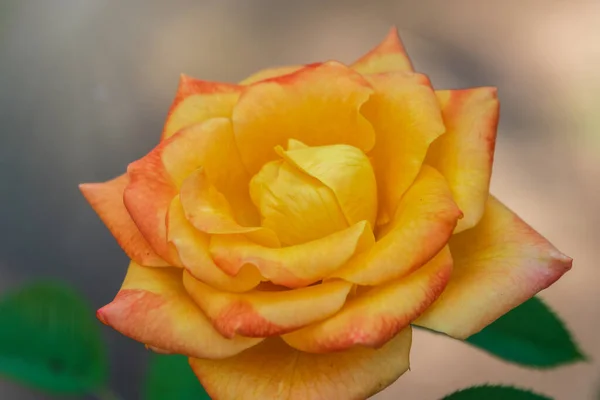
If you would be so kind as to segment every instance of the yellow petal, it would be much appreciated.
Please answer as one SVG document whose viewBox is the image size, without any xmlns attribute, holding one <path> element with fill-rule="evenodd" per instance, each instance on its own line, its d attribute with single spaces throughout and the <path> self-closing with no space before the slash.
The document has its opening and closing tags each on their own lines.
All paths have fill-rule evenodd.
<svg viewBox="0 0 600 400">
<path fill-rule="evenodd" d="M 385 39 L 377 46 L 357 61 L 350 67 L 362 74 L 373 74 L 389 72 L 406 71 L 413 71 L 413 67 L 400 38 L 396 27 L 392 27 L 389 31 Z"/>
<path fill-rule="evenodd" d="M 221 290 L 235 292 L 241 292 L 249 290 L 257 286 L 261 281 L 260 273 L 253 266 L 244 266 L 236 276 L 227 275 L 218 267 L 214 263 L 208 251 L 210 239 L 209 235 L 194 228 L 185 217 L 184 211 L 178 196 L 172 200 L 168 215 L 168 239 L 176 248 L 182 264 L 189 273 L 197 279 Z"/>
<path fill-rule="evenodd" d="M 464 339 L 477 332 L 504 314 L 552 284 L 571 268 L 572 260 L 560 252 L 538 233 L 490 194 L 483 218 L 476 227 L 454 236 L 449 244 L 454 260 L 454 270 L 450 281 L 445 291 L 440 297 L 416 323 L 422 326 L 445 333 L 456 338 Z"/>
<path fill-rule="evenodd" d="M 167 139 L 182 129 L 207 120 L 212 118 L 221 117 L 230 117 L 234 106 L 242 89 L 240 86 L 231 84 L 198 80 L 185 75 L 181 75 L 179 86 L 177 93 L 166 120 L 161 140 Z"/>
<path fill-rule="evenodd" d="M 115 238 L 127 255 L 141 265 L 150 266 L 166 266 L 169 264 L 157 255 L 151 246 L 141 233 L 136 225 L 131 218 L 123 202 L 123 195 L 125 188 L 129 182 L 129 178 L 126 173 L 105 183 L 95 183 L 81 184 L 79 187 L 83 195 Z"/>
<path fill-rule="evenodd" d="M 231 358 L 217 361 L 194 359 L 190 359 L 190 365 L 211 398 L 225 400 L 233 399 L 242 400 L 268 399 L 273 400 L 332 400 L 336 399 L 359 400 L 368 398 L 384 389 L 398 379 L 409 367 L 409 354 L 412 336 L 410 326 L 379 350 L 357 347 L 344 352 L 325 354 L 313 354 L 300 352 L 291 348 L 278 338 L 268 339 L 259 345 Z"/>
<path fill-rule="evenodd" d="M 245 234 L 253 240 L 266 246 L 279 247 L 279 241 L 275 233 L 267 227 L 248 227 L 240 225 L 234 218 L 232 208 L 224 195 L 215 188 L 209 180 L 204 169 L 200 168 L 189 175 L 181 187 L 180 198 L 185 214 L 186 219 L 197 229 L 203 232 L 211 234 Z"/>
<path fill-rule="evenodd" d="M 176 186 L 180 188 L 186 178 L 199 168 L 203 168 L 209 180 L 227 199 L 231 203 L 234 217 L 245 225 L 255 225 L 259 223 L 258 211 L 252 205 L 248 192 L 248 183 L 250 178 L 241 162 L 233 134 L 231 120 L 223 118 L 214 118 L 203 123 L 194 125 L 180 132 L 164 146 L 161 155 L 162 160 L 167 171 Z"/>
<path fill-rule="evenodd" d="M 238 335 L 249 337 L 263 337 L 279 335 L 324 319 L 332 315 L 342 307 L 353 285 L 343 281 L 332 281 L 308 287 L 291 290 L 271 291 L 254 290 L 243 293 L 230 293 L 217 290 L 196 280 L 189 274 L 185 273 L 183 279 L 184 285 L 190 295 L 211 321 L 213 325 L 224 337 L 232 338 Z"/>
<path fill-rule="evenodd" d="M 440 171 L 448 181 L 455 200 L 464 213 L 464 218 L 458 223 L 455 233 L 468 229 L 476 225 L 482 217 L 488 195 L 494 152 L 499 112 L 499 104 L 495 88 L 483 87 L 474 89 L 443 91 L 437 91 L 436 94 L 440 103 L 447 132 L 436 140 L 431 146 L 426 161 Z"/>
<path fill-rule="evenodd" d="M 377 210 L 377 190 L 376 179 L 370 161 L 362 151 L 355 147 L 347 145 L 335 145 L 314 147 L 292 148 L 287 151 L 279 150 L 280 154 L 289 162 L 309 175 L 315 178 L 332 190 L 348 223 L 353 224 L 362 220 L 368 221 L 374 227 Z M 298 145 L 298 141 L 291 141 L 293 147 Z"/>
<path fill-rule="evenodd" d="M 332 273 L 343 265 L 355 254 L 366 250 L 373 244 L 374 240 L 372 232 L 368 223 L 364 221 L 343 230 L 317 240 L 297 245 L 281 248 L 269 248 L 258 245 L 241 236 L 216 235 L 211 238 L 210 251 L 214 261 L 223 271 L 233 276 L 237 274 L 242 266 L 249 264 L 255 265 L 264 277 L 276 284 L 292 288 L 307 286 Z"/>
<path fill-rule="evenodd" d="M 283 245 L 291 245 L 303 243 L 323 237 L 341 230 L 347 228 L 348 224 L 333 192 L 321 182 L 288 163 L 284 161 L 273 161 L 266 164 L 250 181 L 250 195 L 253 202 L 259 210 L 262 220 L 261 225 L 275 232 Z"/>
<path fill-rule="evenodd" d="M 415 270 L 431 259 L 446 245 L 461 214 L 453 200 L 447 184 L 441 174 L 431 167 L 423 166 L 420 174 L 401 200 L 394 219 L 384 234 L 379 237 L 377 242 L 369 251 L 357 256 L 341 269 L 331 275 L 361 285 L 377 285 L 403 276 Z"/>
<path fill-rule="evenodd" d="M 373 91 L 369 85 L 360 75 L 337 62 L 328 62 L 307 66 L 291 74 L 246 86 L 233 112 L 234 131 L 243 162 L 249 172 L 254 175 L 266 163 L 277 158 L 273 148 L 278 145 L 285 145 L 290 138 L 297 139 L 311 146 L 342 143 L 352 145 L 366 151 L 372 148 L 375 140 L 372 125 L 359 113 L 359 109 Z"/>
<path fill-rule="evenodd" d="M 240 85 L 247 85 L 268 79 L 275 78 L 280 76 L 287 75 L 305 67 L 304 65 L 299 65 L 295 66 L 284 66 L 264 69 L 257 72 L 251 75 L 240 82 Z"/>
<path fill-rule="evenodd" d="M 439 254 L 423 267 L 408 276 L 373 288 L 349 300 L 343 308 L 332 317 L 285 335 L 282 338 L 291 346 L 299 350 L 314 353 L 324 353 L 345 350 L 358 345 L 379 348 L 404 329 L 436 300 L 445 288 L 452 271 L 452 258 L 446 246 Z"/>
<path fill-rule="evenodd" d="M 434 93 L 426 77 L 418 74 L 398 72 L 394 73 L 370 76 L 369 80 L 376 91 L 362 109 L 362 112 L 372 124 L 376 132 L 376 145 L 370 154 L 377 179 L 379 206 L 378 225 L 388 223 L 393 216 L 399 200 L 415 179 L 425 159 L 429 145 L 445 131 L 440 108 Z"/>
<path fill-rule="evenodd" d="M 96 314 L 100 320 L 130 338 L 167 352 L 183 354 L 190 356 L 214 359 L 229 357 L 259 343 L 261 339 L 238 337 L 231 339 L 224 338 L 214 329 L 210 322 L 187 294 L 182 283 L 182 270 L 167 268 L 152 268 L 142 267 L 131 261 L 127 274 L 120 291 L 112 302 L 99 310 Z"/>
</svg>

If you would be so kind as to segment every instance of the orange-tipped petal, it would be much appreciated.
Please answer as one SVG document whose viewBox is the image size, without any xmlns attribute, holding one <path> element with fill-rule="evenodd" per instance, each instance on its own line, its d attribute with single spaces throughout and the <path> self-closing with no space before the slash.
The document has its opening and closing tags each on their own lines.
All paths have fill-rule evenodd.
<svg viewBox="0 0 600 400">
<path fill-rule="evenodd" d="M 446 246 L 442 251 L 427 264 L 409 276 L 375 287 L 349 300 L 343 308 L 332 317 L 285 335 L 282 338 L 291 346 L 299 350 L 314 353 L 325 353 L 345 350 L 356 345 L 378 348 L 382 346 L 413 321 L 439 297 L 449 280 L 452 270 L 452 258 L 449 250 Z"/>
<path fill-rule="evenodd" d="M 389 72 L 406 71 L 413 71 L 413 67 L 400 38 L 396 27 L 392 27 L 383 41 L 368 53 L 350 66 L 361 74 L 373 74 Z"/>
<path fill-rule="evenodd" d="M 275 233 L 267 227 L 246 227 L 238 224 L 233 215 L 232 209 L 226 197 L 214 187 L 209 180 L 204 169 L 200 168 L 189 175 L 182 185 L 180 193 L 181 203 L 185 212 L 185 216 L 194 227 L 202 232 L 213 234 L 245 234 L 250 238 L 260 244 L 271 247 L 279 247 L 279 241 Z"/>
<path fill-rule="evenodd" d="M 251 349 L 231 358 L 217 361 L 194 359 L 190 359 L 190 365 L 211 398 L 220 399 L 253 400 L 257 399 L 282 400 L 331 400 L 335 399 L 354 400 L 362 400 L 370 397 L 384 389 L 398 379 L 409 367 L 409 354 L 412 336 L 410 326 L 380 349 L 358 347 L 342 352 L 326 354 L 311 354 L 298 351 L 288 346 L 279 338 L 268 339 Z"/>
<path fill-rule="evenodd" d="M 499 114 L 499 104 L 495 88 L 483 87 L 474 89 L 443 91 L 436 92 L 442 111 L 447 132 L 436 140 L 431 145 L 426 162 L 440 171 L 448 182 L 456 202 L 463 212 L 465 217 L 457 224 L 455 233 L 468 229 L 476 225 L 482 217 L 488 196 L 492 167 Z"/>
<path fill-rule="evenodd" d="M 262 277 L 255 267 L 245 265 L 236 276 L 227 275 L 218 267 L 214 263 L 208 251 L 210 240 L 209 235 L 194 228 L 185 217 L 184 211 L 178 196 L 172 200 L 168 215 L 168 239 L 176 248 L 183 267 L 193 276 L 197 279 L 220 290 L 235 292 L 244 292 L 257 286 L 261 281 Z"/>
<path fill-rule="evenodd" d="M 221 117 L 230 118 L 234 106 L 238 99 L 242 89 L 240 86 L 231 84 L 198 80 L 182 74 L 176 96 L 169 112 L 162 134 L 161 140 L 165 140 L 176 133 L 180 130 L 202 122 L 212 118 Z"/>
<path fill-rule="evenodd" d="M 364 221 L 343 230 L 317 240 L 283 248 L 269 248 L 258 245 L 241 236 L 216 235 L 211 237 L 210 251 L 216 264 L 224 271 L 232 276 L 237 274 L 242 266 L 249 264 L 255 265 L 264 277 L 276 284 L 292 288 L 303 287 L 318 281 L 332 273 L 343 265 L 356 253 L 364 251 L 373 245 L 374 240 L 372 232 L 368 223 Z"/>
<path fill-rule="evenodd" d="M 415 322 L 419 325 L 462 339 L 476 333 L 513 308 L 519 305 L 552 284 L 571 268 L 572 259 L 562 254 L 544 238 L 490 194 L 483 218 L 476 227 L 454 236 L 450 242 L 450 247 L 454 260 L 454 269 L 452 277 L 443 295 Z"/>
<path fill-rule="evenodd" d="M 441 111 L 434 93 L 426 77 L 418 74 L 398 72 L 371 76 L 368 78 L 376 91 L 362 109 L 362 112 L 372 124 L 376 132 L 376 145 L 370 154 L 377 179 L 379 205 L 378 224 L 382 225 L 390 221 L 401 197 L 415 179 L 425 159 L 430 144 L 445 131 Z"/>
<path fill-rule="evenodd" d="M 348 223 L 332 190 L 316 179 L 306 174 L 291 164 L 282 160 L 266 163 L 250 182 L 250 195 L 254 203 L 260 211 L 262 221 L 261 225 L 274 231 L 284 245 L 294 245 L 318 239 L 348 227 Z"/>
<path fill-rule="evenodd" d="M 164 351 L 196 357 L 215 359 L 230 357 L 260 342 L 260 339 L 240 337 L 227 339 L 220 335 L 188 295 L 182 283 L 182 270 L 170 268 L 152 268 L 142 267 L 131 261 L 127 274 L 120 291 L 112 302 L 99 310 L 97 314 L 100 321 L 133 339 Z"/>
<path fill-rule="evenodd" d="M 254 175 L 266 163 L 277 158 L 273 148 L 278 145 L 285 145 L 289 139 L 297 139 L 311 146 L 343 143 L 352 145 L 366 151 L 370 150 L 374 145 L 375 137 L 372 126 L 359 112 L 359 109 L 373 91 L 361 75 L 334 61 L 325 63 L 307 66 L 291 74 L 259 82 L 246 87 L 233 112 L 234 131 L 243 162 L 249 172 Z"/>
<path fill-rule="evenodd" d="M 290 74 L 296 71 L 305 67 L 304 65 L 298 65 L 296 66 L 284 66 L 264 69 L 257 72 L 251 75 L 240 82 L 240 85 L 247 85 L 268 79 L 275 78 L 281 76 Z"/>
<path fill-rule="evenodd" d="M 217 290 L 195 279 L 189 274 L 185 272 L 183 280 L 184 285 L 190 295 L 211 321 L 213 325 L 224 337 L 232 338 L 238 335 L 249 337 L 263 337 L 280 335 L 324 319 L 336 313 L 343 305 L 353 285 L 344 281 L 331 281 L 312 286 L 292 290 L 272 291 L 253 290 L 245 293 L 230 293 Z"/>
<path fill-rule="evenodd" d="M 95 183 L 81 184 L 79 187 L 83 195 L 115 238 L 121 247 L 129 257 L 141 265 L 150 266 L 168 266 L 167 262 L 157 255 L 131 218 L 123 202 L 123 195 L 125 188 L 129 182 L 128 174 L 124 174 L 105 183 Z"/>
<path fill-rule="evenodd" d="M 307 174 L 315 178 L 332 190 L 347 221 L 351 225 L 364 219 L 374 226 L 377 213 L 377 184 L 371 163 L 366 155 L 358 148 L 347 145 L 336 145 L 312 147 L 305 146 L 294 140 L 290 140 L 291 144 L 286 152 L 280 147 L 276 149 L 286 160 Z"/>
<path fill-rule="evenodd" d="M 180 132 L 164 145 L 161 153 L 161 157 L 166 170 L 176 186 L 180 188 L 183 183 L 193 172 L 202 167 L 211 183 L 231 202 L 234 217 L 243 224 L 254 225 L 259 223 L 259 216 L 250 199 L 248 192 L 248 183 L 250 178 L 241 162 L 236 145 L 230 120 L 223 118 L 215 118 L 202 123 L 194 125 Z"/>
<path fill-rule="evenodd" d="M 418 177 L 401 200 L 395 216 L 387 231 L 369 251 L 357 256 L 341 269 L 331 275 L 361 285 L 377 285 L 405 275 L 420 267 L 432 258 L 445 246 L 451 235 L 461 214 L 453 200 L 447 184 L 441 174 L 434 169 L 424 165 Z"/>
</svg>

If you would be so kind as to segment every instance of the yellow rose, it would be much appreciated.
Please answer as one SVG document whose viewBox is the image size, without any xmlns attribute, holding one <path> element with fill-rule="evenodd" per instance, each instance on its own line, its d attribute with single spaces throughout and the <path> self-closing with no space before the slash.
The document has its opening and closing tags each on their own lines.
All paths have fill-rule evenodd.
<svg viewBox="0 0 600 400">
<path fill-rule="evenodd" d="M 157 351 L 187 355 L 197 376 L 213 399 L 364 399 L 388 386 L 408 369 L 412 323 L 462 339 L 471 335 L 554 282 L 571 267 L 571 261 L 488 192 L 499 109 L 495 88 L 434 91 L 426 75 L 415 73 L 394 28 L 380 45 L 350 66 L 335 61 L 261 71 L 239 84 L 208 82 L 183 76 L 157 148 L 128 167 L 126 174 L 107 182 L 81 185 L 81 191 L 131 259 L 125 282 L 114 300 L 97 312 L 100 321 Z"/>
</svg>

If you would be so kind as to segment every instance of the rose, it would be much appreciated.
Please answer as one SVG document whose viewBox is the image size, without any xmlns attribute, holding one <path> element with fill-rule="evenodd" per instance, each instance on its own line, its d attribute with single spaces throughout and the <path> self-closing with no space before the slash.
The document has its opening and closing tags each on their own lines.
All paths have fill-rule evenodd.
<svg viewBox="0 0 600 400">
<path fill-rule="evenodd" d="M 380 45 L 349 67 L 334 61 L 261 71 L 237 85 L 202 81 L 183 76 L 165 125 L 160 144 L 146 156 L 128 166 L 127 173 L 106 183 L 81 185 L 81 191 L 132 260 L 121 290 L 112 302 L 98 311 L 100 321 L 159 352 L 187 354 L 194 372 L 214 399 L 364 399 L 388 386 L 407 370 L 412 323 L 464 339 L 559 279 L 572 262 L 495 198 L 488 194 L 499 108 L 495 88 L 434 91 L 427 77 L 414 71 L 394 28 Z"/>
</svg>

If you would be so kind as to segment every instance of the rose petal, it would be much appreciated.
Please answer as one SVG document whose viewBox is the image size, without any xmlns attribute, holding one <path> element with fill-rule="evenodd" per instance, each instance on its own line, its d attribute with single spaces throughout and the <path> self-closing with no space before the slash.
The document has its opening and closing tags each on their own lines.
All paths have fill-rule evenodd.
<svg viewBox="0 0 600 400">
<path fill-rule="evenodd" d="M 403 276 L 415 270 L 431 259 L 446 245 L 461 214 L 453 200 L 449 189 L 443 177 L 435 169 L 424 165 L 415 182 L 409 189 L 401 200 L 394 219 L 386 231 L 369 251 L 357 256 L 341 269 L 331 275 L 361 285 L 377 285 Z"/>
<path fill-rule="evenodd" d="M 168 214 L 168 239 L 176 248 L 183 267 L 193 276 L 197 279 L 220 290 L 235 292 L 243 292 L 252 289 L 260 283 L 262 278 L 259 272 L 253 266 L 243 266 L 236 276 L 227 275 L 218 267 L 214 263 L 208 251 L 210 236 L 194 228 L 186 218 L 178 195 L 172 202 Z"/>
<path fill-rule="evenodd" d="M 240 86 L 231 84 L 205 81 L 200 80 L 181 74 L 180 81 L 176 96 L 168 114 L 162 135 L 161 140 L 167 139 L 182 129 L 215 117 L 230 117 L 234 106 L 238 99 L 242 89 Z"/>
<path fill-rule="evenodd" d="M 290 74 L 296 71 L 305 67 L 304 65 L 299 65 L 295 66 L 284 66 L 271 68 L 267 68 L 259 71 L 251 75 L 240 82 L 240 85 L 247 85 L 268 79 L 275 78 L 281 76 Z"/>
<path fill-rule="evenodd" d="M 456 338 L 464 339 L 477 332 L 504 314 L 552 284 L 571 268 L 572 260 L 560 252 L 538 233 L 490 194 L 483 218 L 476 227 L 454 236 L 449 244 L 454 258 L 454 271 L 446 290 L 416 323 L 422 326 L 445 333 Z"/>
<path fill-rule="evenodd" d="M 234 132 L 244 165 L 251 174 L 255 174 L 266 163 L 277 158 L 273 148 L 278 145 L 285 145 L 290 138 L 297 139 L 311 146 L 342 143 L 352 145 L 366 151 L 373 147 L 375 139 L 373 129 L 366 119 L 359 113 L 359 108 L 368 98 L 372 91 L 369 85 L 360 75 L 341 64 L 333 61 L 325 63 L 307 66 L 294 73 L 256 83 L 246 87 L 233 112 Z"/>
<path fill-rule="evenodd" d="M 434 93 L 426 77 L 418 74 L 397 72 L 370 76 L 368 79 L 376 91 L 360 110 L 374 126 L 376 134 L 376 144 L 370 154 L 377 179 L 379 206 L 378 224 L 381 225 L 389 222 L 393 216 L 399 200 L 415 179 L 425 159 L 429 145 L 445 131 L 440 108 Z"/>
<path fill-rule="evenodd" d="M 400 38 L 396 27 L 392 27 L 383 41 L 368 53 L 350 66 L 361 74 L 374 74 L 387 72 L 406 71 L 413 71 L 413 67 Z"/>
<path fill-rule="evenodd" d="M 188 295 L 183 286 L 181 270 L 170 268 L 151 268 L 143 267 L 131 262 L 121 289 L 113 301 L 97 312 L 98 319 L 130 338 L 165 351 L 196 357 L 215 359 L 232 356 L 260 342 L 260 339 L 237 337 L 233 339 L 226 339 L 220 335 Z"/>
<path fill-rule="evenodd" d="M 83 195 L 115 238 L 121 247 L 129 257 L 141 265 L 150 266 L 168 266 L 168 263 L 157 255 L 148 242 L 141 233 L 131 218 L 123 202 L 123 195 L 125 188 L 129 182 L 128 174 L 124 174 L 104 183 L 93 183 L 81 184 L 79 187 Z"/>
<path fill-rule="evenodd" d="M 353 285 L 344 281 L 332 281 L 316 285 L 292 290 L 274 291 L 264 291 L 254 290 L 243 293 L 230 293 L 217 290 L 196 280 L 189 274 L 185 273 L 183 280 L 184 285 L 190 295 L 211 321 L 213 325 L 224 337 L 231 338 L 239 334 L 248 337 L 262 337 L 279 335 L 324 319 L 332 315 L 342 307 Z"/>
<path fill-rule="evenodd" d="M 180 195 L 181 203 L 185 212 L 185 216 L 194 227 L 202 232 L 213 234 L 245 234 L 250 238 L 260 244 L 271 247 L 279 247 L 279 241 L 276 234 L 269 228 L 257 226 L 253 227 L 246 227 L 238 224 L 233 215 L 232 208 L 224 195 L 213 186 L 206 175 L 205 170 L 201 168 L 190 174 L 181 187 Z"/>
<path fill-rule="evenodd" d="M 457 225 L 455 233 L 468 229 L 476 225 L 482 217 L 488 195 L 494 152 L 499 112 L 499 104 L 495 88 L 485 87 L 473 89 L 444 91 L 436 92 L 442 111 L 447 132 L 432 143 L 425 161 L 440 171 L 448 182 L 456 202 L 464 213 L 464 217 Z"/>
<path fill-rule="evenodd" d="M 384 389 L 398 379 L 409 367 L 409 354 L 412 336 L 410 326 L 379 350 L 357 347 L 344 352 L 325 354 L 313 354 L 300 352 L 291 348 L 278 338 L 267 339 L 259 345 L 231 358 L 217 361 L 194 359 L 190 359 L 190 365 L 211 398 L 220 399 L 253 400 L 257 399 L 282 400 L 329 400 L 336 399 L 359 400 L 368 398 Z"/>
<path fill-rule="evenodd" d="M 357 345 L 378 348 L 382 346 L 400 331 L 405 328 L 436 300 L 447 284 L 452 270 L 452 258 L 449 250 L 446 246 L 442 251 L 427 264 L 408 276 L 373 288 L 349 300 L 343 308 L 332 317 L 285 335 L 282 338 L 291 346 L 299 350 L 314 353 L 324 353 L 345 350 Z"/>
<path fill-rule="evenodd" d="M 281 161 L 270 161 L 250 181 L 250 195 L 255 205 L 260 211 L 262 226 L 275 232 L 284 245 L 294 245 L 309 242 L 347 228 L 348 224 L 334 193 L 325 185 L 287 162 Z"/>
<path fill-rule="evenodd" d="M 216 235 L 211 238 L 210 251 L 215 262 L 221 269 L 232 276 L 237 274 L 242 266 L 249 264 L 255 265 L 264 277 L 276 284 L 292 288 L 303 287 L 318 281 L 342 266 L 356 253 L 364 251 L 373 245 L 374 240 L 370 225 L 364 221 L 343 230 L 317 240 L 283 248 L 269 248 L 261 246 L 241 236 Z"/>
<path fill-rule="evenodd" d="M 334 193 L 348 224 L 353 224 L 362 220 L 368 221 L 374 227 L 377 210 L 377 185 L 375 176 L 370 162 L 366 155 L 358 148 L 347 145 L 336 145 L 298 148 L 298 141 L 290 140 L 292 149 L 288 144 L 288 151 L 284 151 L 280 146 L 277 150 L 280 155 L 307 174 L 317 179 Z"/>
</svg>

